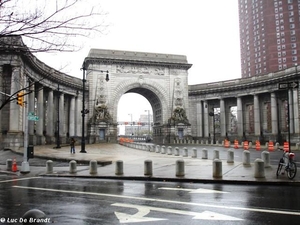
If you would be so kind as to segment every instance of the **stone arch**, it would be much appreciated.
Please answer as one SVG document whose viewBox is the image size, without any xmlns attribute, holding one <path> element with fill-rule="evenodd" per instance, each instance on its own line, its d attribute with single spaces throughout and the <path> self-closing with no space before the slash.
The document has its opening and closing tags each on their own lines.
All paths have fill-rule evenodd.
<svg viewBox="0 0 300 225">
<path fill-rule="evenodd" d="M 128 80 L 117 85 L 113 94 L 111 97 L 111 110 L 113 118 L 113 121 L 117 121 L 117 109 L 119 101 L 122 96 L 127 93 L 135 93 L 140 94 L 146 98 L 149 102 L 153 110 L 153 120 L 154 124 L 158 124 L 162 125 L 162 124 L 166 123 L 167 119 L 169 105 L 167 100 L 169 97 L 168 93 L 163 89 L 166 89 L 156 82 L 152 80 L 144 80 L 142 84 L 137 80 L 136 81 Z"/>
</svg>

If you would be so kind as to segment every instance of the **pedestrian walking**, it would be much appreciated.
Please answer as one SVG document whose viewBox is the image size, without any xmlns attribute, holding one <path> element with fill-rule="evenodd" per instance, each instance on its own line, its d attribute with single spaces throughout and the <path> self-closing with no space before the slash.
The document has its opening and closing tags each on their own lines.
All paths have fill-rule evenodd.
<svg viewBox="0 0 300 225">
<path fill-rule="evenodd" d="M 71 154 L 74 153 L 75 155 L 75 142 L 76 142 L 74 138 L 71 138 L 70 144 L 71 150 L 70 148 Z"/>
</svg>

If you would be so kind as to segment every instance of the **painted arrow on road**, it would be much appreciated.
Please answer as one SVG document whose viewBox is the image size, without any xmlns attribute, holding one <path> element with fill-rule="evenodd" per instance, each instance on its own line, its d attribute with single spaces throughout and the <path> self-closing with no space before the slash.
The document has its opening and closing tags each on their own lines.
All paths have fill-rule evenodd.
<svg viewBox="0 0 300 225">
<path fill-rule="evenodd" d="M 196 189 L 191 189 L 179 188 L 175 188 L 161 187 L 163 188 L 159 188 L 157 189 L 167 190 L 182 191 L 186 191 L 190 193 L 200 193 L 207 194 L 222 193 L 228 193 L 230 192 L 216 191 L 218 190 L 204 189 L 200 188 Z"/>
<path fill-rule="evenodd" d="M 120 223 L 127 223 L 132 222 L 130 223 L 139 222 L 149 222 L 161 220 L 167 220 L 163 218 L 157 218 L 145 217 L 151 210 L 160 212 L 178 214 L 182 215 L 193 216 L 192 220 L 193 219 L 210 220 L 221 220 L 240 221 L 244 219 L 242 219 L 213 212 L 209 211 L 205 211 L 201 213 L 196 212 L 179 210 L 173 209 L 155 207 L 136 205 L 132 204 L 120 203 L 115 203 L 111 206 L 116 206 L 130 208 L 134 208 L 138 210 L 138 213 L 137 213 L 133 215 L 124 213 L 116 212 L 115 213 L 115 214 L 119 220 Z"/>
</svg>

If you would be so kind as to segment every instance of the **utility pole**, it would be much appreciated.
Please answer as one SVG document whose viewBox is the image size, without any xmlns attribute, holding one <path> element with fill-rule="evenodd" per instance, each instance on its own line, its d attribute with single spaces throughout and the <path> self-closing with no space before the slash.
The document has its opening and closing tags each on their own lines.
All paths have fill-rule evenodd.
<svg viewBox="0 0 300 225">
<path fill-rule="evenodd" d="M 23 161 L 22 163 L 20 172 L 23 173 L 28 173 L 30 172 L 30 168 L 27 155 L 28 141 L 28 117 L 27 119 L 28 111 L 28 95 L 24 95 L 25 101 L 23 113 L 23 117 L 24 135 L 24 146 L 23 157 Z M 27 80 L 25 75 L 24 80 L 24 85 L 26 88 L 26 82 Z"/>
</svg>

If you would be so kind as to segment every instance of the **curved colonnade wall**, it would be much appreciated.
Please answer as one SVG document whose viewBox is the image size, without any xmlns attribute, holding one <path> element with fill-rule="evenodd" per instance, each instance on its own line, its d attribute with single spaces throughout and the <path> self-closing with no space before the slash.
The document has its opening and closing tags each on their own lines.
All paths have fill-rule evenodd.
<svg viewBox="0 0 300 225">
<path fill-rule="evenodd" d="M 299 65 L 279 72 L 254 77 L 203 84 L 189 86 L 189 101 L 190 113 L 190 118 L 192 122 L 192 135 L 194 139 L 205 140 L 214 140 L 221 142 L 226 138 L 232 141 L 236 139 L 240 141 L 248 140 L 254 142 L 259 139 L 261 142 L 272 141 L 279 142 L 288 141 L 288 136 L 290 136 L 291 143 L 299 143 L 299 89 L 298 85 L 299 79 L 298 71 L 300 70 Z M 208 114 L 213 111 L 214 117 Z"/>
<path fill-rule="evenodd" d="M 25 106 L 29 114 L 34 115 L 38 117 L 38 121 L 28 120 L 28 145 L 58 144 L 63 144 L 68 142 L 69 137 L 81 137 L 81 128 L 82 88 L 82 80 L 62 73 L 46 65 L 35 57 L 22 42 L 21 38 L 17 36 L 1 38 L 0 46 L 1 50 L 0 55 L 0 89 L 1 93 L 0 98 L 1 105 L 4 105 L 0 111 L 1 123 L 0 121 L 1 137 L 1 147 L 13 149 L 24 145 L 24 126 L 23 119 L 28 117 L 25 113 Z M 25 104 L 24 108 L 16 104 L 16 94 L 23 89 Z"/>
</svg>

